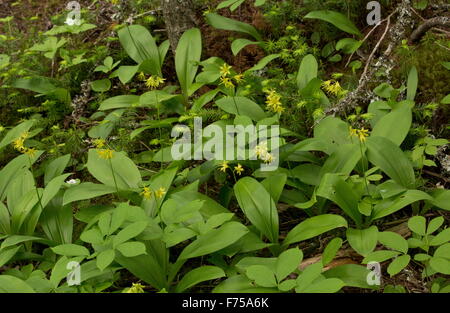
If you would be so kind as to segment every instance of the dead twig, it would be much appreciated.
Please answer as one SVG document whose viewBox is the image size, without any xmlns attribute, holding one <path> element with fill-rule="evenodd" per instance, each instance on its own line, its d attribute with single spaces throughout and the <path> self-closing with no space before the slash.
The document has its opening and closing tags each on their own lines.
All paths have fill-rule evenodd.
<svg viewBox="0 0 450 313">
<path fill-rule="evenodd" d="M 413 43 L 419 41 L 425 33 L 429 30 L 434 27 L 439 26 L 449 27 L 450 25 L 450 18 L 446 16 L 441 16 L 439 17 L 435 17 L 427 20 L 422 24 L 411 34 L 410 38 L 410 42 Z"/>
</svg>

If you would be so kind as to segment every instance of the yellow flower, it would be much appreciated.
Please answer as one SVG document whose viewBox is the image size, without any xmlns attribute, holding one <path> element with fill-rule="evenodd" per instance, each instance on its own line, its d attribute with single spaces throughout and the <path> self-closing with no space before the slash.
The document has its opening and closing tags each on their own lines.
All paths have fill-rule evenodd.
<svg viewBox="0 0 450 313">
<path fill-rule="evenodd" d="M 332 79 L 332 80 L 325 81 L 322 85 L 323 88 L 330 94 L 332 94 L 336 96 L 340 95 L 343 91 L 343 90 L 338 81 Z"/>
<path fill-rule="evenodd" d="M 36 153 L 36 149 L 32 148 L 28 148 L 30 149 L 25 149 L 24 153 L 28 155 L 30 157 L 34 157 Z"/>
<path fill-rule="evenodd" d="M 226 171 L 229 167 L 228 163 L 230 162 L 227 161 L 223 161 L 222 165 L 221 163 L 220 171 L 225 172 L 226 172 Z"/>
<path fill-rule="evenodd" d="M 281 99 L 281 95 L 280 95 L 274 90 L 270 90 L 266 93 L 268 93 L 266 103 L 268 109 L 276 113 L 281 113 L 284 111 L 284 107 L 282 107 Z"/>
<path fill-rule="evenodd" d="M 146 78 L 144 73 L 142 72 L 140 72 L 138 76 L 138 79 L 141 81 L 146 81 Z"/>
<path fill-rule="evenodd" d="M 161 187 L 156 191 L 155 190 L 155 194 L 157 198 L 162 198 L 166 193 L 166 192 L 165 188 Z"/>
<path fill-rule="evenodd" d="M 144 286 L 138 283 L 134 283 L 133 282 L 132 287 L 131 287 L 125 292 L 127 293 L 144 293 Z"/>
<path fill-rule="evenodd" d="M 230 88 L 234 88 L 234 85 L 230 78 L 225 77 L 221 77 L 221 84 L 222 84 L 227 88 L 232 89 Z"/>
<path fill-rule="evenodd" d="M 256 146 L 255 149 L 255 153 L 258 158 L 268 153 L 267 143 L 266 142 L 262 142 L 261 144 Z"/>
<path fill-rule="evenodd" d="M 366 141 L 366 137 L 370 136 L 368 134 L 368 130 L 364 129 L 364 127 L 356 132 L 358 132 L 358 137 L 361 142 L 365 142 Z"/>
<path fill-rule="evenodd" d="M 358 136 L 358 130 L 353 128 L 353 127 L 350 126 L 349 129 L 350 137 L 353 136 Z"/>
<path fill-rule="evenodd" d="M 21 137 L 18 138 L 13 141 L 14 148 L 19 151 L 22 152 L 24 149 L 25 151 L 24 142 L 25 140 Z"/>
<path fill-rule="evenodd" d="M 100 149 L 104 147 L 106 143 L 104 139 L 98 138 L 99 139 L 95 139 L 93 142 L 96 147 L 96 148 Z"/>
<path fill-rule="evenodd" d="M 100 149 L 102 150 L 97 150 L 97 153 L 99 157 L 106 160 L 114 158 L 113 157 L 113 150 L 109 149 Z"/>
<path fill-rule="evenodd" d="M 220 67 L 220 71 L 221 77 L 225 77 L 231 74 L 231 68 L 233 68 L 225 63 Z"/>
<path fill-rule="evenodd" d="M 141 193 L 141 194 L 144 198 L 148 200 L 151 199 L 152 193 L 151 189 L 148 187 L 144 187 L 142 192 Z"/>
<path fill-rule="evenodd" d="M 275 158 L 274 157 L 272 154 L 268 153 L 267 153 L 260 159 L 262 159 L 264 163 L 269 164 L 273 162 Z"/>
<path fill-rule="evenodd" d="M 158 76 L 153 76 L 153 75 L 149 77 L 146 82 L 146 86 L 150 88 L 156 88 L 158 87 L 165 82 L 165 79 Z"/>
<path fill-rule="evenodd" d="M 233 77 L 236 82 L 239 83 L 243 80 L 243 74 L 238 74 Z"/>
<path fill-rule="evenodd" d="M 244 168 L 240 165 L 242 164 L 238 164 L 238 166 L 234 167 L 234 171 L 240 176 L 244 170 Z"/>
</svg>

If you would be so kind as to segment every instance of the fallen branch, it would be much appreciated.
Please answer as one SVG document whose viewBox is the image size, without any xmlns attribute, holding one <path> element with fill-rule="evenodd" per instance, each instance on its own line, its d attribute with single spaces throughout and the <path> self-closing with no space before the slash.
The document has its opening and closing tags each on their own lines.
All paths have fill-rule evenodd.
<svg viewBox="0 0 450 313">
<path fill-rule="evenodd" d="M 418 42 L 423 36 L 427 31 L 434 27 L 439 26 L 449 27 L 450 25 L 450 18 L 445 16 L 441 16 L 439 17 L 435 17 L 427 20 L 422 24 L 412 33 L 410 37 L 410 41 L 411 43 Z"/>
</svg>

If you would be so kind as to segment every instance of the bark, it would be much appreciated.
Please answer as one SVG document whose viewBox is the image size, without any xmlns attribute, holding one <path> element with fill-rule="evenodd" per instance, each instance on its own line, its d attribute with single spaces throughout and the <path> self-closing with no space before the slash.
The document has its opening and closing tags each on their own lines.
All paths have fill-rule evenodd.
<svg viewBox="0 0 450 313">
<path fill-rule="evenodd" d="M 414 22 L 411 6 L 411 0 L 402 0 L 392 14 L 391 20 L 395 20 L 394 24 L 389 26 L 387 34 L 383 41 L 388 44 L 381 56 L 377 59 L 368 60 L 370 63 L 368 69 L 360 79 L 358 87 L 353 91 L 348 93 L 347 96 L 334 106 L 326 110 L 326 115 L 340 115 L 351 110 L 358 106 L 370 103 L 372 101 L 376 100 L 376 97 L 370 89 L 368 85 L 382 81 L 390 83 L 391 76 L 390 73 L 396 65 L 394 60 L 390 57 L 395 48 L 400 44 L 403 39 L 408 38 L 408 34 L 413 30 Z M 374 75 L 378 72 L 383 72 L 383 77 L 378 77 Z M 387 27 L 385 23 L 378 27 Z"/>
<path fill-rule="evenodd" d="M 187 30 L 196 26 L 195 12 L 193 0 L 161 0 L 161 7 L 163 11 L 164 19 L 166 24 L 166 28 L 172 51 L 175 55 L 176 48 L 179 40 L 182 34 Z"/>
<path fill-rule="evenodd" d="M 435 17 L 428 20 L 427 20 L 415 30 L 412 34 L 409 41 L 413 43 L 419 41 L 425 33 L 429 30 L 434 27 L 439 26 L 449 27 L 450 25 L 450 18 L 445 16 L 440 16 L 442 17 Z"/>
</svg>

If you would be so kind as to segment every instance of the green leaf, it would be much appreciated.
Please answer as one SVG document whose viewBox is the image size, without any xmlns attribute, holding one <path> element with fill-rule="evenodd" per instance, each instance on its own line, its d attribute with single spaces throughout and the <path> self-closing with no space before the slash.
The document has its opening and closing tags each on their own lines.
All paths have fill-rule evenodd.
<svg viewBox="0 0 450 313">
<path fill-rule="evenodd" d="M 96 80 L 91 83 L 91 86 L 94 91 L 99 92 L 104 92 L 108 91 L 111 87 L 111 81 L 108 79 L 103 79 L 101 80 Z"/>
<path fill-rule="evenodd" d="M 46 185 L 54 178 L 62 174 L 63 172 L 70 160 L 71 154 L 67 154 L 52 161 L 51 161 L 45 169 L 44 180 L 44 184 Z"/>
<path fill-rule="evenodd" d="M 246 116 L 250 118 L 255 121 L 261 120 L 267 117 L 263 109 L 256 103 L 249 99 L 245 97 L 224 97 L 217 101 L 216 100 L 216 105 L 223 110 L 228 113 L 239 115 Z"/>
<path fill-rule="evenodd" d="M 231 49 L 233 53 L 234 57 L 235 56 L 244 48 L 249 45 L 256 45 L 260 43 L 246 39 L 237 39 L 233 41 L 231 45 Z"/>
<path fill-rule="evenodd" d="M 136 242 L 126 242 L 118 245 L 116 248 L 120 253 L 126 257 L 133 257 L 144 254 L 146 253 L 146 249 L 145 245 L 141 242 L 134 241 Z"/>
<path fill-rule="evenodd" d="M 138 25 L 132 25 L 130 26 L 126 26 L 118 31 L 118 37 L 123 48 L 134 61 L 139 64 L 147 60 L 151 63 L 150 69 L 152 70 L 151 74 L 155 75 L 162 76 L 161 69 L 162 61 L 160 60 L 160 56 L 158 48 L 154 39 L 150 33 L 145 27 Z"/>
<path fill-rule="evenodd" d="M 407 253 L 408 249 L 408 242 L 400 235 L 394 232 L 386 231 L 378 233 L 378 241 L 386 247 L 393 250 L 399 251 L 405 254 Z"/>
<path fill-rule="evenodd" d="M 400 252 L 388 250 L 378 250 L 370 253 L 366 255 L 367 256 L 363 259 L 362 264 L 366 264 L 372 262 L 376 262 L 381 263 L 387 260 L 397 256 L 401 253 Z"/>
<path fill-rule="evenodd" d="M 23 122 L 18 125 L 9 131 L 3 138 L 0 142 L 0 151 L 6 146 L 13 142 L 15 139 L 19 138 L 22 133 L 29 131 L 29 129 L 33 126 L 34 122 L 34 120 L 29 120 L 24 122 Z"/>
<path fill-rule="evenodd" d="M 255 281 L 256 285 L 263 287 L 273 287 L 277 286 L 277 282 L 275 278 L 274 274 L 270 269 L 263 265 L 252 265 L 247 268 L 246 273 L 247 277 L 252 280 Z"/>
<path fill-rule="evenodd" d="M 415 202 L 422 200 L 432 200 L 432 197 L 426 193 L 422 191 L 416 190 L 409 190 L 393 198 L 386 199 L 376 204 L 372 213 L 372 220 L 378 219 L 386 216 L 396 212 L 405 207 Z"/>
<path fill-rule="evenodd" d="M 190 90 L 198 69 L 198 63 L 200 62 L 202 49 L 202 39 L 200 30 L 196 28 L 192 28 L 184 33 L 181 37 L 178 44 L 175 55 L 175 64 L 177 76 L 185 98 L 186 100 L 192 93 L 188 91 Z"/>
<path fill-rule="evenodd" d="M 63 206 L 73 202 L 82 200 L 91 199 L 104 195 L 114 193 L 116 192 L 116 188 L 113 186 L 108 186 L 101 184 L 96 184 L 88 182 L 86 183 L 82 183 L 78 185 L 71 187 L 65 191 L 63 199 Z"/>
<path fill-rule="evenodd" d="M 426 234 L 429 235 L 433 233 L 441 227 L 445 221 L 443 216 L 439 216 L 439 217 L 434 218 L 430 221 L 428 226 L 427 229 Z"/>
<path fill-rule="evenodd" d="M 323 266 L 325 266 L 329 264 L 334 258 L 341 247 L 343 242 L 344 241 L 340 238 L 333 238 L 328 244 L 325 248 L 322 255 L 322 262 Z"/>
<path fill-rule="evenodd" d="M 139 66 L 137 65 L 135 66 L 121 66 L 116 70 L 109 76 L 111 78 L 118 77 L 122 84 L 126 84 L 131 81 L 131 80 L 139 70 Z"/>
<path fill-rule="evenodd" d="M 364 266 L 353 264 L 346 264 L 344 265 L 338 266 L 327 271 L 322 274 L 327 278 L 338 278 L 344 282 L 346 286 L 361 288 L 376 288 L 376 286 L 369 286 L 367 282 L 367 278 L 370 271 Z"/>
<path fill-rule="evenodd" d="M 249 69 L 244 72 L 251 72 L 260 70 L 266 67 L 268 63 L 269 63 L 275 59 L 280 57 L 280 54 L 273 54 L 266 56 L 259 61 L 256 65 Z"/>
<path fill-rule="evenodd" d="M 114 237 L 113 242 L 113 247 L 116 247 L 115 248 L 122 243 L 123 243 L 137 236 L 144 231 L 145 228 L 147 227 L 148 223 L 147 221 L 138 221 L 140 222 L 136 222 L 129 225 L 123 229 Z"/>
<path fill-rule="evenodd" d="M 196 285 L 201 282 L 217 279 L 226 276 L 224 271 L 220 268 L 215 266 L 211 266 L 205 265 L 207 266 L 202 266 L 194 269 L 190 271 L 185 275 L 183 277 L 176 285 L 175 292 L 180 293 Z"/>
<path fill-rule="evenodd" d="M 426 235 L 426 221 L 425 217 L 421 216 L 414 216 L 408 220 L 408 226 L 410 230 L 419 235 L 424 236 Z"/>
<path fill-rule="evenodd" d="M 110 98 L 107 99 L 100 103 L 99 111 L 105 110 L 108 110 L 120 108 L 126 108 L 131 107 L 134 105 L 139 104 L 139 101 L 140 97 L 135 95 L 120 95 L 122 96 L 117 96 Z"/>
<path fill-rule="evenodd" d="M 375 248 L 378 240 L 378 230 L 376 226 L 372 226 L 366 229 L 360 229 L 355 229 L 349 228 L 346 233 L 348 242 L 353 249 L 358 253 L 363 256 L 365 256 L 372 252 Z"/>
<path fill-rule="evenodd" d="M 235 184 L 234 189 L 235 194 L 240 207 L 253 225 L 272 242 L 274 243 L 278 241 L 278 231 L 279 227 L 277 207 L 270 195 L 261 183 L 250 177 L 246 177 L 241 179 Z"/>
<path fill-rule="evenodd" d="M 142 180 L 140 173 L 133 161 L 122 152 L 113 152 L 112 158 L 107 160 L 101 158 L 98 153 L 99 149 L 89 149 L 87 167 L 89 172 L 98 180 L 108 186 L 116 186 L 120 190 L 125 190 L 138 187 Z"/>
<path fill-rule="evenodd" d="M 347 227 L 348 225 L 346 220 L 342 217 L 338 215 L 328 214 L 316 216 L 307 219 L 296 226 L 288 233 L 283 243 L 283 246 L 309 239 L 336 228 L 341 227 Z"/>
<path fill-rule="evenodd" d="M 366 144 L 368 149 L 367 156 L 369 161 L 380 168 L 385 173 L 399 184 L 407 188 L 413 188 L 415 185 L 415 177 L 413 168 L 410 162 L 401 149 L 388 139 L 381 137 L 372 137 L 372 136 L 367 139 Z"/>
<path fill-rule="evenodd" d="M 429 263 L 432 269 L 436 271 L 437 272 L 447 275 L 450 275 L 450 260 L 439 257 L 434 257 L 430 259 Z"/>
<path fill-rule="evenodd" d="M 96 263 L 98 268 L 103 271 L 104 270 L 112 263 L 115 257 L 115 253 L 113 249 L 109 249 L 104 251 L 103 251 L 98 254 Z"/>
<path fill-rule="evenodd" d="M 327 10 L 322 10 L 318 11 L 313 11 L 307 14 L 304 18 L 319 19 L 328 22 L 332 24 L 336 27 L 348 33 L 356 35 L 362 37 L 362 35 L 356 26 L 344 15 L 338 12 Z"/>
<path fill-rule="evenodd" d="M 391 112 L 384 116 L 378 121 L 374 127 L 372 132 L 372 136 L 383 137 L 391 141 L 399 147 L 408 134 L 412 123 L 412 113 L 411 109 L 408 104 L 404 103 L 404 104 L 395 109 Z"/>
<path fill-rule="evenodd" d="M 98 228 L 94 228 L 83 232 L 80 237 L 81 240 L 88 243 L 95 244 L 99 244 L 103 242 L 103 237 L 101 233 Z"/>
<path fill-rule="evenodd" d="M 323 267 L 322 263 L 321 262 L 317 262 L 317 263 L 311 265 L 306 268 L 297 278 L 297 288 L 295 289 L 297 293 L 304 292 L 304 290 L 310 286 L 313 282 L 315 280 L 319 277 L 322 271 Z"/>
<path fill-rule="evenodd" d="M 280 174 L 276 174 L 265 179 L 261 182 L 261 183 L 273 199 L 274 203 L 278 203 L 279 200 L 285 185 L 286 184 L 287 176 L 287 175 L 282 173 Z"/>
<path fill-rule="evenodd" d="M 35 291 L 32 287 L 22 280 L 14 276 L 6 275 L 0 275 L 0 293 L 35 293 Z"/>
<path fill-rule="evenodd" d="M 397 274 L 402 270 L 408 265 L 411 258 L 409 255 L 401 255 L 392 261 L 389 265 L 387 269 L 388 274 L 392 277 L 393 276 Z"/>
<path fill-rule="evenodd" d="M 53 252 L 60 255 L 69 256 L 89 256 L 90 254 L 88 249 L 82 246 L 74 244 L 65 244 L 57 246 L 51 248 Z"/>
<path fill-rule="evenodd" d="M 316 59 L 313 54 L 308 54 L 302 59 L 297 76 L 297 85 L 299 89 L 299 90 L 303 90 L 308 84 L 311 80 L 317 77 L 318 69 L 318 64 Z"/>
<path fill-rule="evenodd" d="M 297 248 L 292 248 L 281 253 L 278 257 L 276 264 L 276 277 L 279 283 L 290 274 L 296 270 L 300 264 L 303 258 L 303 254 L 301 250 Z"/>
<path fill-rule="evenodd" d="M 408 76 L 407 89 L 407 100 L 415 101 L 414 100 L 414 99 L 416 95 L 418 84 L 418 75 L 417 68 L 414 66 L 413 66 L 410 71 Z"/>
<path fill-rule="evenodd" d="M 356 52 L 362 44 L 364 42 L 356 40 L 352 38 L 345 38 L 340 40 L 339 40 L 336 45 L 336 49 L 337 51 L 342 50 L 344 53 L 349 54 Z"/>
<path fill-rule="evenodd" d="M 179 260 L 183 260 L 200 256 L 207 255 L 222 249 L 232 244 L 238 240 L 246 234 L 248 230 L 245 226 L 240 223 L 236 222 L 227 222 L 217 229 L 214 229 L 207 233 L 203 235 L 198 236 L 198 238 L 186 247 L 179 256 Z"/>
<path fill-rule="evenodd" d="M 442 244 L 447 242 L 450 241 L 450 227 L 442 231 L 432 239 L 431 238 L 430 245 L 435 246 L 442 245 Z"/>
<path fill-rule="evenodd" d="M 214 13 L 210 13 L 206 15 L 206 19 L 209 24 L 215 28 L 219 29 L 239 32 L 244 33 L 250 35 L 258 41 L 262 41 L 262 37 L 254 27 L 248 24 L 224 17 Z"/>
<path fill-rule="evenodd" d="M 313 284 L 306 288 L 301 291 L 303 293 L 334 293 L 338 292 L 341 288 L 345 286 L 345 284 L 342 280 L 335 278 L 328 278 L 330 279 L 325 279 Z"/>
</svg>

